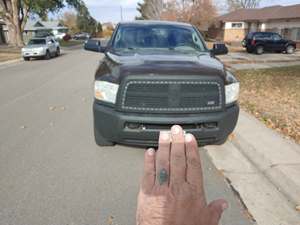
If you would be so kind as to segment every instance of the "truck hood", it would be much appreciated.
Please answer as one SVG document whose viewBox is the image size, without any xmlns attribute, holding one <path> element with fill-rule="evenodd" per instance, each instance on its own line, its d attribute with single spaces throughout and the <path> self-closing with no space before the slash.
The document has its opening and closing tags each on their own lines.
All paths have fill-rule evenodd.
<svg viewBox="0 0 300 225">
<path fill-rule="evenodd" d="M 198 55 L 182 54 L 150 54 L 144 55 L 140 54 L 126 55 L 122 55 L 122 56 L 114 54 L 108 52 L 104 58 L 97 71 L 95 79 L 105 80 L 116 83 L 120 83 L 125 76 L 136 75 L 171 75 L 206 75 L 221 76 L 224 80 L 225 74 L 225 69 L 223 64 L 216 58 L 205 52 Z"/>
</svg>

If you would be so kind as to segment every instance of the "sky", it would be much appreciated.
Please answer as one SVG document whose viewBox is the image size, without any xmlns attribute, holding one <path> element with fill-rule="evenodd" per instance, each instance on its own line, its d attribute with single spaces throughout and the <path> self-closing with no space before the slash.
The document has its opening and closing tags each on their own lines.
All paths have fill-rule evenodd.
<svg viewBox="0 0 300 225">
<path fill-rule="evenodd" d="M 136 10 L 137 2 L 140 2 L 144 0 L 83 0 L 89 9 L 90 12 L 93 17 L 102 23 L 105 22 L 111 22 L 118 23 L 121 19 L 121 10 L 123 15 L 123 20 L 127 21 L 132 20 L 136 17 L 135 16 L 139 15 L 138 11 Z M 263 7 L 273 5 L 283 5 L 300 4 L 300 0 L 262 0 L 260 7 Z M 224 5 L 224 0 L 214 0 L 217 5 Z"/>
</svg>

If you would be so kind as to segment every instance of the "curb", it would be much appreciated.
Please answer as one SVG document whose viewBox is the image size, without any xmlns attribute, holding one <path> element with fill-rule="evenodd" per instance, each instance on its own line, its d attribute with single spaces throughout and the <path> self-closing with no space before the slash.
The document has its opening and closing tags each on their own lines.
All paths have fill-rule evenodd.
<svg viewBox="0 0 300 225">
<path fill-rule="evenodd" d="M 292 205 L 296 206 L 300 204 L 300 187 L 282 171 L 278 167 L 274 167 L 272 163 L 266 158 L 262 156 L 254 155 L 253 154 L 255 147 L 248 142 L 238 134 L 236 134 L 236 138 L 230 142 L 241 152 L 260 172 L 264 176 L 285 196 Z"/>
<path fill-rule="evenodd" d="M 295 206 L 300 205 L 300 146 L 289 140 L 284 139 L 281 135 L 266 127 L 261 122 L 244 112 L 241 113 L 242 121 L 238 125 L 235 131 L 236 137 L 231 140 L 231 142 L 274 186 Z"/>
</svg>

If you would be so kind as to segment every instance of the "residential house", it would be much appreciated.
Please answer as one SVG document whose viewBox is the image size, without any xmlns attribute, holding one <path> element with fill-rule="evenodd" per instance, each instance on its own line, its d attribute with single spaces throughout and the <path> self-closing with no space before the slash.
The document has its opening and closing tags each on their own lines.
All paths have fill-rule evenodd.
<svg viewBox="0 0 300 225">
<path fill-rule="evenodd" d="M 25 26 L 24 31 L 23 33 L 25 42 L 29 39 L 40 34 L 49 33 L 51 33 L 56 37 L 60 35 L 68 32 L 68 28 L 64 26 L 58 21 L 43 21 L 39 20 L 37 21 L 28 21 Z"/>
<path fill-rule="evenodd" d="M 282 6 L 278 5 L 269 7 L 253 9 L 240 9 L 221 16 L 217 19 L 220 27 L 222 31 L 219 35 L 223 36 L 223 39 L 226 43 L 231 42 L 241 42 L 248 32 L 265 31 L 276 32 L 280 34 L 285 38 L 290 39 L 296 41 L 300 43 L 300 4 L 296 4 L 298 5 Z"/>
</svg>

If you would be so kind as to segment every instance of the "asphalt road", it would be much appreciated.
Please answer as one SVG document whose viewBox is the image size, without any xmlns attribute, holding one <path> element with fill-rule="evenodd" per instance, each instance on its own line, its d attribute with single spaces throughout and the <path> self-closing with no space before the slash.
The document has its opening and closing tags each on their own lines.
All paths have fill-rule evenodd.
<svg viewBox="0 0 300 225">
<path fill-rule="evenodd" d="M 120 146 L 101 148 L 96 146 L 93 139 L 92 124 L 93 77 L 101 54 L 80 50 L 66 52 L 60 57 L 48 61 L 38 60 L 0 66 L 0 225 L 104 225 L 108 224 L 133 225 L 135 220 L 136 199 L 143 161 L 143 149 Z M 205 187 L 208 199 L 223 197 L 229 201 L 230 205 L 223 218 L 222 225 L 250 225 L 246 212 L 224 179 L 221 173 L 216 170 L 204 150 L 202 150 L 202 160 L 204 164 Z"/>
</svg>

